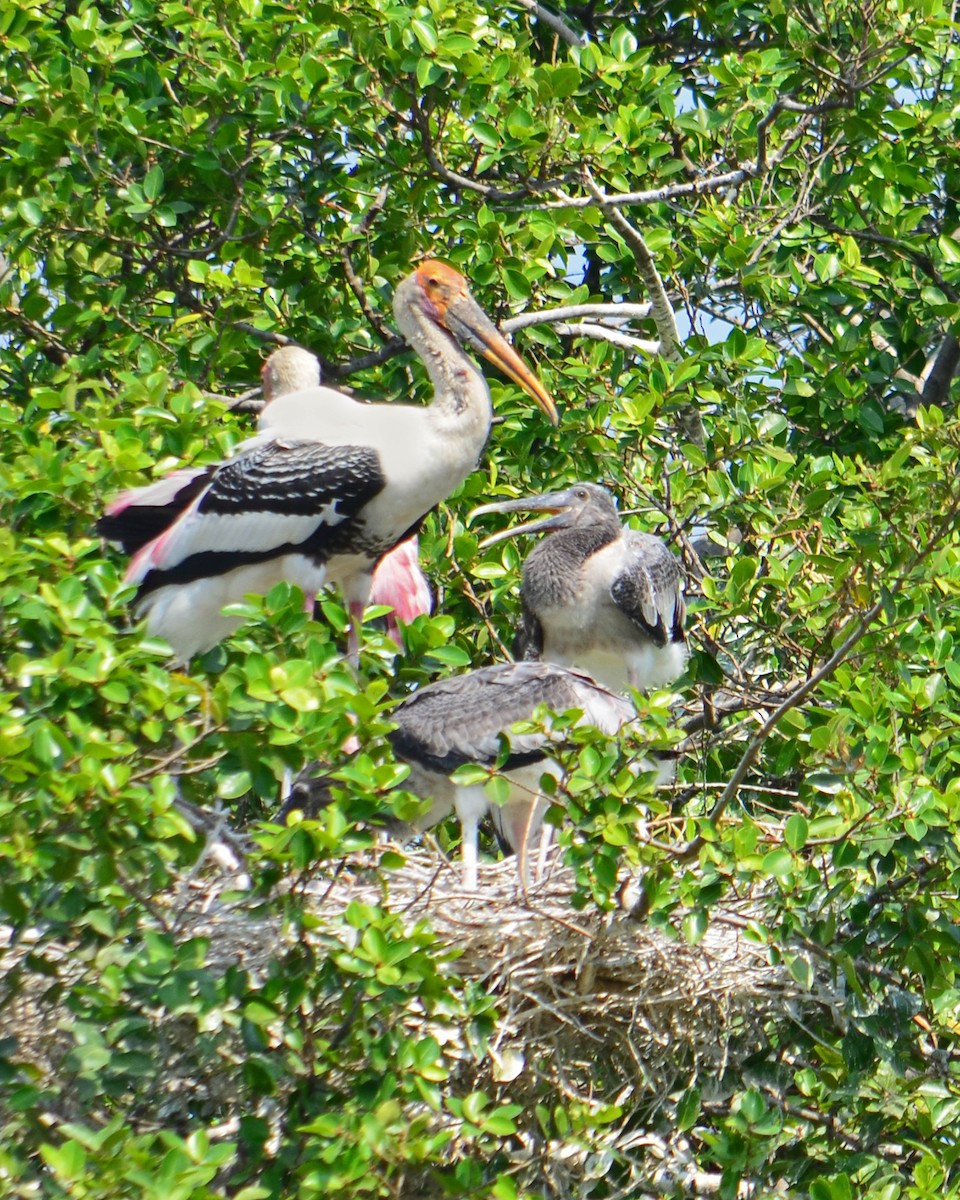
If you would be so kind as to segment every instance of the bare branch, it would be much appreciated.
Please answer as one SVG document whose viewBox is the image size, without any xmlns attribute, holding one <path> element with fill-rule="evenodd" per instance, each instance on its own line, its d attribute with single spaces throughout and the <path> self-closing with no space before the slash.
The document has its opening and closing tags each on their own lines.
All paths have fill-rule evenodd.
<svg viewBox="0 0 960 1200">
<path fill-rule="evenodd" d="M 561 196 L 557 199 L 533 206 L 538 209 L 583 208 L 588 207 L 602 198 L 601 204 L 613 206 L 643 205 L 663 202 L 675 198 L 709 193 L 735 187 L 755 177 L 758 173 L 752 163 L 738 169 L 713 176 L 709 176 L 683 183 L 667 185 L 660 188 L 639 192 L 614 194 L 600 193 L 596 196 Z"/>
<path fill-rule="evenodd" d="M 406 343 L 402 338 L 397 337 L 378 350 L 340 364 L 331 364 L 323 369 L 324 378 L 341 379 L 361 371 L 383 364 L 407 348 Z"/>
<path fill-rule="evenodd" d="M 917 389 L 920 394 L 918 401 L 908 405 L 908 414 L 914 416 L 919 403 L 928 406 L 944 407 L 948 401 L 951 382 L 955 376 L 960 365 L 960 342 L 954 334 L 947 334 L 936 351 L 926 365 L 917 383 Z"/>
<path fill-rule="evenodd" d="M 51 331 L 28 317 L 16 305 L 10 304 L 1 311 L 12 323 L 20 326 L 39 346 L 43 354 L 51 361 L 62 366 L 69 362 L 72 354 L 65 344 Z"/>
<path fill-rule="evenodd" d="M 549 28 L 571 47 L 579 47 L 586 44 L 586 38 L 578 34 L 563 22 L 561 18 L 534 0 L 515 0 L 518 6 L 526 10 L 536 17 L 538 21 Z"/>
<path fill-rule="evenodd" d="M 646 319 L 651 315 L 652 307 L 648 304 L 621 304 L 589 304 L 561 306 L 553 309 L 526 312 L 507 319 L 500 323 L 500 327 L 503 331 L 511 333 L 527 327 L 588 317 L 592 317 L 621 322 Z"/>
<path fill-rule="evenodd" d="M 584 184 L 600 204 L 604 214 L 621 233 L 634 255 L 640 275 L 651 298 L 652 312 L 660 337 L 659 353 L 666 359 L 678 358 L 680 338 L 673 309 L 669 301 L 654 260 L 642 236 L 619 210 L 605 201 L 604 195 L 597 186 L 589 170 L 584 167 Z"/>
<path fill-rule="evenodd" d="M 657 354 L 661 352 L 661 342 L 633 337 L 599 324 L 584 322 L 573 324 L 562 323 L 555 326 L 556 331 L 560 336 L 585 337 L 606 341 L 623 349 L 630 350 L 645 354 Z"/>
</svg>

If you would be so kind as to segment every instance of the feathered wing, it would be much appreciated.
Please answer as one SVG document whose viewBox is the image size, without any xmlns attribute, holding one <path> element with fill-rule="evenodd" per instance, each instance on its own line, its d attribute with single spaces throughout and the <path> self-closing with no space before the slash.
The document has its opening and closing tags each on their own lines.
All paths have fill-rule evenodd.
<svg viewBox="0 0 960 1200">
<path fill-rule="evenodd" d="M 633 531 L 625 536 L 630 558 L 629 565 L 613 579 L 610 589 L 611 596 L 618 609 L 649 636 L 656 646 L 663 647 L 669 642 L 684 641 L 685 604 L 682 589 L 682 575 L 676 559 L 659 539 Z"/>
<path fill-rule="evenodd" d="M 170 527 L 140 550 L 130 564 L 127 580 L 141 584 L 141 595 L 170 584 L 182 584 L 294 553 L 310 556 L 320 563 L 340 548 L 346 528 L 361 508 L 384 488 L 384 475 L 376 450 L 363 446 L 330 446 L 306 439 L 258 437 L 214 471 L 202 492 Z"/>
<path fill-rule="evenodd" d="M 520 623 L 513 642 L 512 651 L 514 658 L 518 661 L 538 661 L 542 659 L 544 654 L 544 632 L 540 621 L 524 601 L 522 606 Z"/>
<path fill-rule="evenodd" d="M 120 546 L 124 553 L 131 555 L 164 532 L 191 504 L 207 485 L 217 467 L 177 469 L 155 483 L 125 492 L 112 501 L 94 527 L 98 535 Z"/>
<path fill-rule="evenodd" d="M 502 735 L 508 736 L 512 753 L 505 764 L 510 769 L 541 760 L 546 756 L 552 738 L 545 732 L 513 733 L 513 725 L 530 719 L 541 705 L 558 714 L 575 708 L 582 711 L 581 723 L 592 724 L 611 736 L 635 716 L 632 704 L 597 684 L 587 674 L 539 662 L 524 662 L 483 668 L 426 686 L 401 704 L 391 715 L 399 727 L 390 736 L 397 755 L 446 775 L 468 762 L 491 766 L 500 755 Z"/>
</svg>

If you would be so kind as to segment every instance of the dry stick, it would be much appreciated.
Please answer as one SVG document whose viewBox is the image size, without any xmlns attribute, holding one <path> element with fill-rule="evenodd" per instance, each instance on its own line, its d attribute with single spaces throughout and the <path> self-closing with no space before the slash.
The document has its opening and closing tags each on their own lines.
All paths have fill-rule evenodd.
<svg viewBox="0 0 960 1200">
<path fill-rule="evenodd" d="M 609 203 L 595 182 L 589 170 L 585 165 L 583 173 L 585 185 L 600 206 L 604 214 L 620 232 L 633 254 L 641 277 L 651 298 L 652 314 L 660 336 L 659 352 L 664 358 L 675 359 L 679 357 L 680 338 L 673 309 L 668 298 L 654 260 L 642 236 L 627 219 L 620 210 Z"/>
<path fill-rule="evenodd" d="M 550 322 L 558 322 L 589 317 L 614 321 L 618 323 L 645 319 L 651 315 L 652 308 L 651 304 L 613 303 L 585 303 L 587 304 L 561 306 L 556 308 L 523 313 L 509 318 L 500 323 L 501 330 L 512 333 L 527 327 Z"/>
<path fill-rule="evenodd" d="M 549 28 L 571 47 L 583 47 L 586 43 L 586 39 L 573 30 L 557 15 L 540 4 L 535 0 L 515 0 L 518 5 L 532 14 L 544 25 Z"/>
<path fill-rule="evenodd" d="M 787 713 L 798 706 L 823 680 L 829 677 L 866 633 L 883 608 L 885 601 L 882 597 L 872 605 L 857 622 L 854 629 L 835 652 L 821 665 L 819 669 L 785 699 L 763 724 L 741 757 L 733 774 L 707 817 L 707 822 L 713 825 L 737 795 L 740 786 L 766 740 Z M 905 585 L 910 573 L 937 548 L 939 539 L 955 524 L 960 506 L 960 501 L 956 501 L 941 522 L 939 532 L 922 551 L 916 553 L 900 577 L 888 590 L 889 597 L 897 596 Z M 674 858 L 680 862 L 687 861 L 695 855 L 706 841 L 701 833 L 675 852 Z"/>
<path fill-rule="evenodd" d="M 620 348 L 653 355 L 661 353 L 662 342 L 632 337 L 616 330 L 590 322 L 581 322 L 576 324 L 560 323 L 554 327 L 558 336 L 583 337 L 606 341 Z"/>
</svg>

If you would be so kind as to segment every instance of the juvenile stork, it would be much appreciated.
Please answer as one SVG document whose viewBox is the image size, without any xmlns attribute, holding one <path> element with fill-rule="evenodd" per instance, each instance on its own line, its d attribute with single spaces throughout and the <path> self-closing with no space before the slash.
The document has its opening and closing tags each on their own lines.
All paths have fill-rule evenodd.
<svg viewBox="0 0 960 1200">
<path fill-rule="evenodd" d="M 567 740 L 564 730 L 554 730 L 548 714 L 542 722 L 536 719 L 542 712 L 561 714 L 573 709 L 581 711 L 575 724 L 593 726 L 611 737 L 636 716 L 631 703 L 607 690 L 584 673 L 543 662 L 519 662 L 485 667 L 433 683 L 416 691 L 390 714 L 398 728 L 389 735 L 396 756 L 410 765 L 410 774 L 402 787 L 431 802 L 430 810 L 415 823 L 418 830 L 428 829 L 455 811 L 460 822 L 463 882 L 466 889 L 476 890 L 478 877 L 478 824 L 489 813 L 503 840 L 516 850 L 521 881 L 526 884 L 526 848 L 540 826 L 547 805 L 539 785 L 543 774 L 561 775 L 562 769 L 553 755 Z M 466 763 L 495 768 L 507 741 L 510 747 L 501 769 L 511 788 L 505 804 L 492 803 L 481 784 L 466 786 L 455 784 L 450 775 Z M 515 724 L 536 721 L 537 728 L 524 732 L 512 732 Z"/>
<path fill-rule="evenodd" d="M 359 628 L 377 560 L 413 532 L 422 517 L 459 485 L 475 467 L 488 435 L 492 415 L 489 391 L 482 374 L 460 343 L 465 342 L 495 363 L 537 402 L 553 423 L 558 419 L 552 398 L 477 305 L 463 276 L 446 264 L 428 260 L 401 282 L 394 297 L 394 314 L 401 333 L 424 362 L 435 391 L 431 405 L 366 404 L 336 390 L 313 386 L 276 398 L 268 405 L 269 425 L 239 447 L 234 456 L 210 470 L 189 503 L 164 530 L 136 550 L 126 577 L 139 585 L 137 607 L 147 615 L 149 631 L 170 642 L 180 663 L 214 645 L 240 622 L 221 613 L 222 608 L 249 593 L 263 593 L 284 579 L 311 595 L 330 582 L 339 585 L 351 616 L 350 651 L 355 658 L 359 648 Z M 124 543 L 125 537 L 114 528 L 103 535 Z"/>
<path fill-rule="evenodd" d="M 613 498 L 607 490 L 593 483 L 577 483 L 565 490 L 480 506 L 470 515 L 524 511 L 545 512 L 552 515 L 490 536 L 480 543 L 482 549 L 522 533 L 549 532 L 524 561 L 521 586 L 522 618 L 514 649 L 516 657 L 579 667 L 614 691 L 663 687 L 683 672 L 688 653 L 684 632 L 685 607 L 678 561 L 658 538 L 623 527 Z"/>
</svg>

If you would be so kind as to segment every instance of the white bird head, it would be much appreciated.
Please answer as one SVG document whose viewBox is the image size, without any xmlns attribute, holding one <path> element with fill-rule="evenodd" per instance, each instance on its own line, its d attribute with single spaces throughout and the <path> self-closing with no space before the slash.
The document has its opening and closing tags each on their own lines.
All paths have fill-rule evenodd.
<svg viewBox="0 0 960 1200">
<path fill-rule="evenodd" d="M 321 371 L 319 359 L 307 349 L 293 345 L 286 345 L 274 351 L 265 361 L 261 371 L 262 387 L 265 401 L 269 403 L 276 397 L 318 386 L 321 382 Z"/>
</svg>

